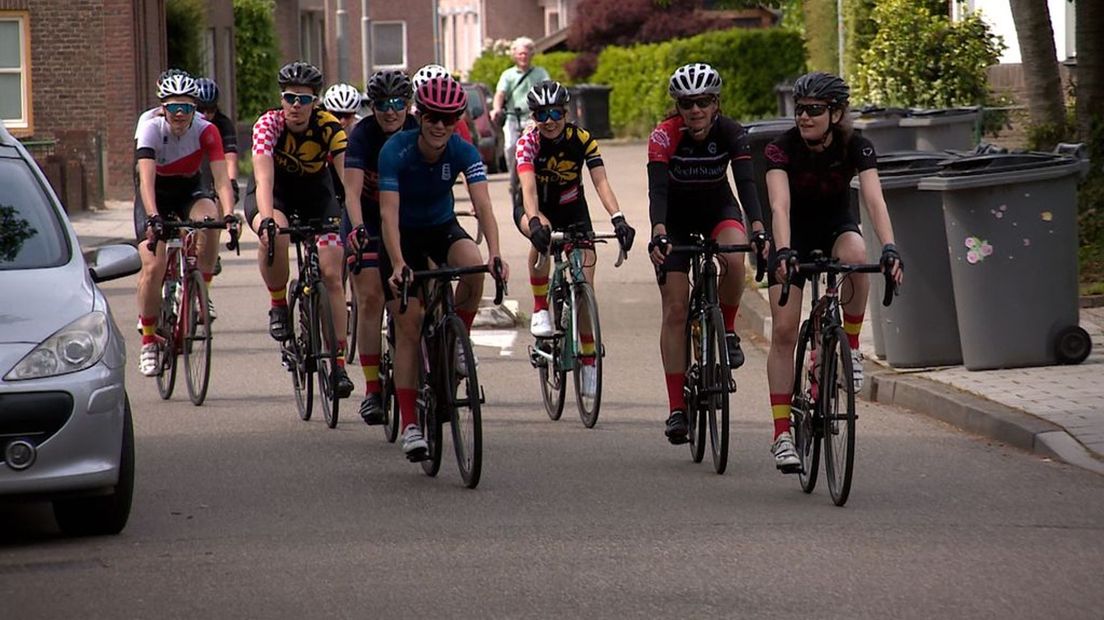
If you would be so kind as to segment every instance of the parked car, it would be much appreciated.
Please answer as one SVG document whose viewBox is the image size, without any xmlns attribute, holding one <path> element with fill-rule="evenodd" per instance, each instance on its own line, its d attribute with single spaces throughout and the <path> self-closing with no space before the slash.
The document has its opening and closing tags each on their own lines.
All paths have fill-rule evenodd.
<svg viewBox="0 0 1104 620">
<path fill-rule="evenodd" d="M 125 527 L 130 512 L 134 477 L 134 435 L 124 376 L 126 358 L 124 340 L 97 283 L 134 274 L 141 268 L 136 248 L 127 245 L 105 246 L 91 254 L 86 263 L 74 232 L 55 194 L 26 150 L 0 124 L 0 276 L 0 501 L 51 500 L 59 529 L 70 535 L 116 534 Z"/>
<path fill-rule="evenodd" d="M 490 112 L 493 102 L 493 93 L 487 85 L 477 82 L 466 82 L 462 83 L 468 95 L 468 111 L 474 122 L 475 130 L 473 136 L 478 136 L 477 145 L 482 159 L 490 172 L 506 171 L 504 149 L 504 134 L 502 128 L 490 120 Z"/>
</svg>

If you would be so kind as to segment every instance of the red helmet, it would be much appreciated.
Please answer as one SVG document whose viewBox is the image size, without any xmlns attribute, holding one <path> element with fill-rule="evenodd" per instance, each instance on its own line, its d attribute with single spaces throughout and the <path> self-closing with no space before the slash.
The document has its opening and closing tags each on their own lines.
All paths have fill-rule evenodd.
<svg viewBox="0 0 1104 620">
<path fill-rule="evenodd" d="M 459 114 L 467 108 L 467 95 L 461 84 L 450 77 L 436 77 L 428 80 L 418 87 L 415 94 L 416 103 L 419 112 L 429 112 L 443 114 Z"/>
</svg>

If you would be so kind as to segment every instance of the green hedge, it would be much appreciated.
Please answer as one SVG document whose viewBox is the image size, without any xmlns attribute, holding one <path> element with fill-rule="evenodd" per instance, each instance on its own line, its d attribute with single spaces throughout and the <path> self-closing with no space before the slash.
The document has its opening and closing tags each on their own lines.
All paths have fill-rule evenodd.
<svg viewBox="0 0 1104 620">
<path fill-rule="evenodd" d="M 667 91 L 668 78 L 678 66 L 692 62 L 708 62 L 720 72 L 724 80 L 721 102 L 724 113 L 738 119 L 747 120 L 776 115 L 777 103 L 774 87 L 777 83 L 800 74 L 805 70 L 805 51 L 800 34 L 779 29 L 761 30 L 732 29 L 707 33 L 690 38 L 625 48 L 609 46 L 599 55 L 598 69 L 589 81 L 611 86 L 610 119 L 613 130 L 618 135 L 645 136 L 672 106 Z"/>
<path fill-rule="evenodd" d="M 481 82 L 487 85 L 493 91 L 502 72 L 515 64 L 509 54 L 496 54 L 492 51 L 485 51 L 474 63 L 467 79 L 472 82 Z M 552 79 L 565 84 L 573 84 L 564 69 L 564 65 L 576 56 L 576 52 L 551 52 L 535 55 L 533 59 L 533 65 L 542 67 L 547 70 Z"/>
<path fill-rule="evenodd" d="M 279 91 L 276 81 L 279 55 L 276 43 L 274 20 L 275 0 L 233 0 L 235 25 L 237 94 L 237 115 L 239 119 L 255 119 L 267 109 L 277 104 Z"/>
</svg>

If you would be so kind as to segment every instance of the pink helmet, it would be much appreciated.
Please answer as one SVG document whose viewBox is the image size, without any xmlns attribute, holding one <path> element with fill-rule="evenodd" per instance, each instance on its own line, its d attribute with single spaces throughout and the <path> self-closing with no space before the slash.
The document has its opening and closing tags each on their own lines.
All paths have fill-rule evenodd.
<svg viewBox="0 0 1104 620">
<path fill-rule="evenodd" d="M 459 114 L 467 108 L 467 95 L 461 84 L 450 77 L 435 77 L 426 81 L 417 88 L 415 95 L 416 102 L 419 112 L 427 112 L 443 114 Z"/>
</svg>

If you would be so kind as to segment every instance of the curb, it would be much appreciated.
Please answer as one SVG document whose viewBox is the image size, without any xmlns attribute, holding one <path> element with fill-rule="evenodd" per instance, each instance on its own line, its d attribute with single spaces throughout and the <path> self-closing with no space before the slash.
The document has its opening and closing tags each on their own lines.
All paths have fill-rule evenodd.
<svg viewBox="0 0 1104 620">
<path fill-rule="evenodd" d="M 917 376 L 896 372 L 868 359 L 864 364 L 865 384 L 860 396 L 867 401 L 902 407 L 945 422 L 961 430 L 990 438 L 1040 456 L 1057 460 L 1104 475 L 1104 461 L 1096 457 L 1061 426 L 977 395 Z M 769 303 L 754 291 L 743 296 L 738 324 L 742 332 L 752 332 L 761 347 L 769 346 L 771 324 Z"/>
</svg>

